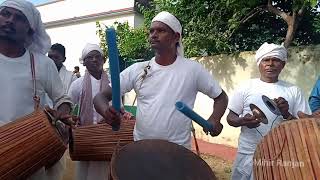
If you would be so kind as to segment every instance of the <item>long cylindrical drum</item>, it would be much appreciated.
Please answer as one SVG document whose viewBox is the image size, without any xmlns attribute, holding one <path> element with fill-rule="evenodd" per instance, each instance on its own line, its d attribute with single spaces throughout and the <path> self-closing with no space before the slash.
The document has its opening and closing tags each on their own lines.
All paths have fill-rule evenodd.
<svg viewBox="0 0 320 180">
<path fill-rule="evenodd" d="M 49 121 L 47 116 L 42 110 L 37 110 L 30 114 L 5 125 L 0 127 L 0 180 L 25 179 L 41 168 L 46 166 L 50 166 L 62 157 L 67 147 L 59 134 Z"/>
<path fill-rule="evenodd" d="M 253 160 L 253 169 L 255 180 L 269 180 L 274 179 L 278 180 L 295 179 L 320 179 L 320 119 L 307 118 L 309 119 L 302 119 L 285 122 L 274 128 L 267 134 L 257 146 Z"/>
<path fill-rule="evenodd" d="M 121 123 L 121 128 L 117 131 L 113 131 L 110 125 L 106 124 L 107 123 L 101 124 L 91 125 L 79 127 L 73 130 L 70 136 L 69 149 L 70 156 L 73 161 L 110 161 L 113 153 L 116 147 L 121 147 L 129 143 L 133 142 L 133 132 L 135 121 L 133 120 L 122 120 Z"/>
<path fill-rule="evenodd" d="M 135 141 L 115 151 L 112 157 L 110 166 L 111 170 L 111 177 L 115 180 L 181 180 L 215 180 L 216 178 L 213 172 L 204 160 L 191 151 L 180 145 L 163 140 L 148 139 L 148 140 Z"/>
</svg>

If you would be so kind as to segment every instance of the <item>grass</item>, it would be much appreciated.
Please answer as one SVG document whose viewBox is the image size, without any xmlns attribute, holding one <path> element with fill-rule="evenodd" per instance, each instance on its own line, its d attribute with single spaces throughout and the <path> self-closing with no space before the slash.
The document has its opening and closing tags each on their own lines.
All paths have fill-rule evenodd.
<svg viewBox="0 0 320 180">
<path fill-rule="evenodd" d="M 204 161 L 211 167 L 217 178 L 217 179 L 222 180 L 229 180 L 231 176 L 232 164 L 232 162 L 224 160 L 220 158 L 214 156 L 202 154 L 201 156 Z"/>
</svg>

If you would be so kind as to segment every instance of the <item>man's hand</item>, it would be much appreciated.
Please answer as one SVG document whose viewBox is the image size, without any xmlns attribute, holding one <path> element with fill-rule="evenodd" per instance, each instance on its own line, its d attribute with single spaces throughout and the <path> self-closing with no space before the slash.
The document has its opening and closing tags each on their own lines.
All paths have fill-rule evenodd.
<svg viewBox="0 0 320 180">
<path fill-rule="evenodd" d="M 320 118 L 320 111 L 315 111 L 317 112 L 312 113 L 312 115 L 309 115 L 304 113 L 300 111 L 298 113 L 298 117 L 301 118 Z"/>
<path fill-rule="evenodd" d="M 115 110 L 112 106 L 109 106 L 103 115 L 103 118 L 105 118 L 98 123 L 107 123 L 112 126 L 119 126 L 121 122 L 122 114 L 124 114 L 124 110 L 123 107 L 120 111 L 120 113 Z"/>
<path fill-rule="evenodd" d="M 48 106 L 46 106 L 45 109 L 46 113 L 47 111 L 51 117 L 53 121 L 59 120 L 65 124 L 71 127 L 75 127 L 74 126 L 78 120 L 78 118 L 71 115 L 70 115 L 68 110 L 63 108 L 59 108 L 57 111 L 52 109 Z"/>
<path fill-rule="evenodd" d="M 280 97 L 279 98 L 275 98 L 274 101 L 279 109 L 284 119 L 291 119 L 288 117 L 292 117 L 293 116 L 289 113 L 288 109 L 289 111 L 289 105 L 288 103 L 284 98 Z"/>
<path fill-rule="evenodd" d="M 244 117 L 240 117 L 239 120 L 239 124 L 242 126 L 247 126 L 249 128 L 255 128 L 259 126 L 260 126 L 261 119 L 260 118 L 250 114 L 246 114 Z"/>
<path fill-rule="evenodd" d="M 220 122 L 216 121 L 212 121 L 208 120 L 208 124 L 209 123 L 213 125 L 213 129 L 211 130 L 210 130 L 203 128 L 203 130 L 207 135 L 209 132 L 212 137 L 217 136 L 222 132 L 223 126 Z"/>
</svg>

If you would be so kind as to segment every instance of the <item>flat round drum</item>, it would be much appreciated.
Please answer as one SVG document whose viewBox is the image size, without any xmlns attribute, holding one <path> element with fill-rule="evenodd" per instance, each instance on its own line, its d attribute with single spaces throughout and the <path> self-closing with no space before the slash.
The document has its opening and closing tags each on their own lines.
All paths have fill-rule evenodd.
<svg viewBox="0 0 320 180">
<path fill-rule="evenodd" d="M 179 145 L 163 140 L 141 140 L 129 144 L 116 151 L 112 157 L 111 164 L 111 175 L 114 180 L 215 180 L 216 178 L 213 172 L 204 160 L 191 151 Z"/>
</svg>

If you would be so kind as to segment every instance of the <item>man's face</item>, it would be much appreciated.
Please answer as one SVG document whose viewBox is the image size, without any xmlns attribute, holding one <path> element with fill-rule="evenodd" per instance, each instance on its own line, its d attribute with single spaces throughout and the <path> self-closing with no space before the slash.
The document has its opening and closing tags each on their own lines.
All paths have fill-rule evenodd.
<svg viewBox="0 0 320 180">
<path fill-rule="evenodd" d="M 25 15 L 20 11 L 13 8 L 5 7 L 0 11 L 0 38 L 3 39 L 7 39 L 16 42 L 20 43 L 24 43 L 27 37 L 32 35 L 33 31 L 31 29 L 28 21 Z"/>
<path fill-rule="evenodd" d="M 161 49 L 176 48 L 176 45 L 179 41 L 180 36 L 179 33 L 175 33 L 169 26 L 161 22 L 157 21 L 153 22 L 152 21 L 151 27 L 149 33 L 149 41 L 153 49 Z"/>
<path fill-rule="evenodd" d="M 91 73 L 92 72 L 98 72 L 103 70 L 103 65 L 105 61 L 104 57 L 102 55 L 99 51 L 94 50 L 94 51 L 89 52 L 87 56 L 84 59 L 84 61 L 83 65 L 86 66 L 87 70 Z"/>
<path fill-rule="evenodd" d="M 259 65 L 259 69 L 261 76 L 261 77 L 269 79 L 278 79 L 278 77 L 285 65 L 285 62 L 280 60 L 280 59 L 273 57 L 266 57 L 261 61 Z"/>
<path fill-rule="evenodd" d="M 50 49 L 48 53 L 48 57 L 52 59 L 56 65 L 57 67 L 61 67 L 66 58 L 62 55 L 59 51 Z"/>
</svg>

